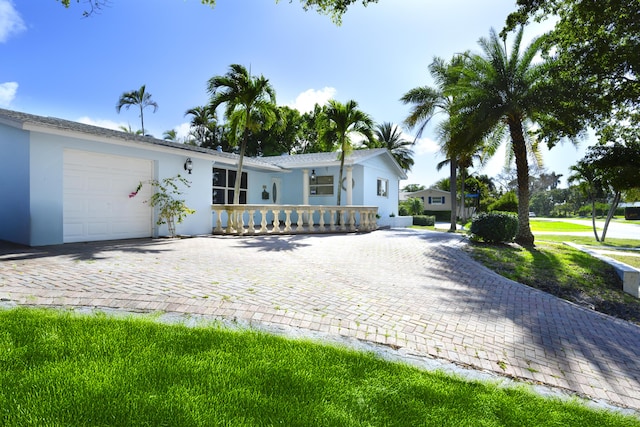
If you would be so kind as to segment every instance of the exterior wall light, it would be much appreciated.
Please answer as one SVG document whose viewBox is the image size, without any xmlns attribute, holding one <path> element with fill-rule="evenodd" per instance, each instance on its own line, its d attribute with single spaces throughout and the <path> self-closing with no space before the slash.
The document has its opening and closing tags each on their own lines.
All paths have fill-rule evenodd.
<svg viewBox="0 0 640 427">
<path fill-rule="evenodd" d="M 184 170 L 188 171 L 188 174 L 191 174 L 192 172 L 193 167 L 193 163 L 191 159 L 189 158 L 187 158 L 184 164 Z"/>
<path fill-rule="evenodd" d="M 316 176 L 315 169 L 312 169 L 312 171 L 310 177 L 310 178 L 312 181 L 316 179 Z"/>
</svg>

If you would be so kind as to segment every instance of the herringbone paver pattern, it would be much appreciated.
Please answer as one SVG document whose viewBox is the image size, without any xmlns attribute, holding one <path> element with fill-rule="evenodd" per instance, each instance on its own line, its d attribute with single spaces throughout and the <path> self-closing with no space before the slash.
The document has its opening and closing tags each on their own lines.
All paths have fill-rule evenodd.
<svg viewBox="0 0 640 427">
<path fill-rule="evenodd" d="M 235 237 L 204 237 L 176 240 L 142 240 L 66 245 L 42 248 L 25 248 L 0 242 L 0 299 L 23 305 L 74 306 L 124 309 L 134 311 L 158 311 L 208 315 L 272 325 L 281 325 L 360 339 L 403 348 L 407 353 L 443 358 L 458 363 L 551 385 L 640 410 L 640 327 L 572 305 L 547 294 L 507 280 L 473 262 L 459 247 L 464 244 L 459 236 L 407 230 L 382 230 L 371 233 L 354 235 Z"/>
</svg>

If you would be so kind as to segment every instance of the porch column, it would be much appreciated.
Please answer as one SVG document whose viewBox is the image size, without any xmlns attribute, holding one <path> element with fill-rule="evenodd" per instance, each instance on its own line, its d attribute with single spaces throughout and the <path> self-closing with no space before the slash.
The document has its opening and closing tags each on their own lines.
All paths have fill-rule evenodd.
<svg viewBox="0 0 640 427">
<path fill-rule="evenodd" d="M 304 205 L 308 205 L 309 203 L 309 178 L 308 169 L 302 169 L 303 179 L 303 199 L 302 204 Z"/>
<path fill-rule="evenodd" d="M 353 182 L 352 175 L 352 166 L 347 166 L 346 169 L 346 204 L 348 205 L 353 205 L 352 194 L 353 187 L 352 182 Z"/>
</svg>

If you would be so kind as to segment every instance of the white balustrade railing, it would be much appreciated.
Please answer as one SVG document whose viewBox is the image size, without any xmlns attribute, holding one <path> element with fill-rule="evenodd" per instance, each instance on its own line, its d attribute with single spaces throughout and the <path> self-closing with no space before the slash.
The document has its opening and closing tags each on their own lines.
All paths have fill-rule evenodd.
<svg viewBox="0 0 640 427">
<path fill-rule="evenodd" d="M 236 205 L 228 204 L 226 205 L 212 205 L 214 227 L 213 234 L 251 235 L 268 234 L 307 234 L 312 233 L 367 232 L 377 229 L 377 216 L 378 206 L 338 206 L 316 205 Z"/>
</svg>

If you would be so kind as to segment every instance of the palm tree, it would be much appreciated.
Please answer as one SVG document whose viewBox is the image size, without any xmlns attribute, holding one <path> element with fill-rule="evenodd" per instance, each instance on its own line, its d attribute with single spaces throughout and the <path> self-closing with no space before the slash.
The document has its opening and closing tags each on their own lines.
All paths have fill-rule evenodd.
<svg viewBox="0 0 640 427">
<path fill-rule="evenodd" d="M 404 139 L 402 135 L 402 131 L 398 126 L 389 122 L 376 125 L 374 132 L 375 139 L 363 142 L 367 148 L 387 148 L 402 169 L 406 172 L 410 170 L 414 163 L 413 157 L 414 153 L 409 147 L 414 144 Z"/>
<path fill-rule="evenodd" d="M 163 132 L 163 138 L 164 140 L 173 141 L 177 141 L 178 139 L 177 132 L 175 129 L 171 129 Z"/>
<path fill-rule="evenodd" d="M 507 52 L 505 41 L 498 38 L 496 32 L 492 29 L 488 38 L 481 38 L 479 44 L 482 49 L 483 54 L 467 55 L 461 67 L 462 78 L 455 84 L 456 111 L 474 132 L 483 137 L 506 125 L 510 135 L 511 149 L 515 158 L 518 187 L 518 209 L 519 227 L 515 241 L 521 245 L 530 246 L 534 244 L 534 237 L 530 229 L 529 218 L 529 172 L 527 142 L 528 131 L 534 123 L 550 122 L 568 127 L 564 134 L 570 136 L 576 134 L 566 121 L 553 96 L 553 80 L 546 78 L 546 71 L 552 63 L 546 62 L 533 63 L 540 50 L 541 38 L 534 41 L 520 53 L 523 31 L 522 27 L 516 34 L 511 52 Z"/>
<path fill-rule="evenodd" d="M 139 135 L 143 135 L 142 131 L 138 129 L 139 130 L 134 130 L 132 129 L 130 124 L 127 125 L 129 126 L 120 125 L 119 128 L 121 131 L 132 134 Z"/>
<path fill-rule="evenodd" d="M 441 167 L 448 162 L 450 167 L 450 191 L 451 203 L 450 232 L 455 232 L 457 228 L 457 171 L 460 161 L 469 157 L 480 146 L 475 139 L 468 137 L 468 131 L 463 127 L 464 123 L 457 117 L 453 116 L 455 97 L 449 93 L 460 77 L 459 68 L 464 61 L 464 56 L 458 54 L 448 63 L 437 56 L 429 67 L 430 72 L 436 83 L 436 87 L 423 86 L 412 89 L 401 98 L 402 103 L 413 105 L 409 115 L 404 122 L 411 128 L 418 126 L 416 139 L 420 138 L 424 130 L 434 116 L 439 113 L 447 114 L 449 118 L 440 124 L 438 131 L 443 151 L 447 157 L 446 161 L 438 166 Z"/>
<path fill-rule="evenodd" d="M 190 124 L 191 128 L 190 134 L 195 138 L 197 144 L 204 147 L 213 148 L 211 145 L 210 140 L 215 138 L 217 127 L 215 108 L 214 110 L 209 106 L 197 106 L 186 111 L 184 116 L 188 115 L 192 116 Z"/>
<path fill-rule="evenodd" d="M 152 95 L 146 91 L 145 85 L 142 85 L 139 90 L 135 90 L 123 93 L 120 97 L 116 106 L 117 111 L 119 114 L 123 106 L 128 110 L 130 106 L 135 105 L 139 106 L 140 112 L 142 135 L 145 135 L 143 111 L 146 107 L 152 106 L 154 114 L 157 110 L 158 104 L 151 99 Z"/>
<path fill-rule="evenodd" d="M 327 125 L 320 136 L 328 145 L 336 147 L 339 151 L 338 155 L 340 163 L 337 198 L 337 205 L 341 206 L 341 194 L 343 175 L 343 171 L 345 159 L 349 154 L 353 148 L 351 138 L 354 134 L 360 134 L 369 140 L 373 139 L 373 121 L 370 116 L 357 108 L 358 105 L 356 101 L 350 100 L 344 104 L 331 99 L 328 103 L 324 113 L 327 121 Z"/>
<path fill-rule="evenodd" d="M 208 91 L 211 97 L 210 108 L 214 111 L 222 104 L 226 104 L 225 115 L 230 124 L 233 137 L 237 140 L 240 134 L 241 139 L 238 164 L 234 189 L 234 204 L 239 204 L 240 188 L 244 156 L 248 138 L 250 132 L 256 133 L 262 129 L 269 129 L 276 120 L 276 107 L 275 92 L 268 80 L 262 76 L 258 77 L 252 77 L 244 66 L 237 64 L 232 64 L 229 70 L 225 75 L 212 77 L 208 82 Z"/>
</svg>

